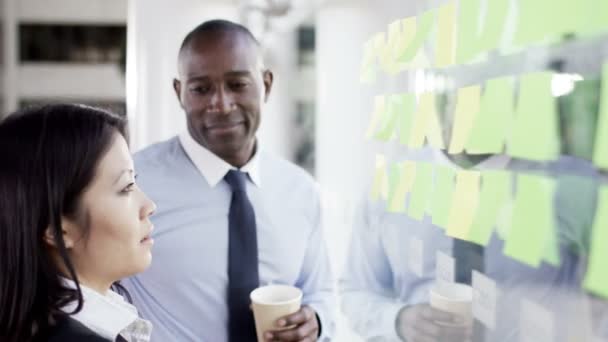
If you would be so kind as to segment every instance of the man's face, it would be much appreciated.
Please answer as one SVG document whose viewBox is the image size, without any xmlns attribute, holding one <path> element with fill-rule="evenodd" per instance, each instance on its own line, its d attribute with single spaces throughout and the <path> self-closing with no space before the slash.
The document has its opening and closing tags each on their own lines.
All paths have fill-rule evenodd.
<svg viewBox="0 0 608 342">
<path fill-rule="evenodd" d="M 255 134 L 260 124 L 261 105 L 267 100 L 272 84 L 272 73 L 262 70 L 261 56 L 255 43 L 243 34 L 227 32 L 228 33 L 210 33 L 194 38 L 186 49 L 181 53 L 179 61 L 179 80 L 174 80 L 174 87 L 181 105 L 186 113 L 189 132 L 195 140 L 221 158 L 236 166 L 243 166 L 251 157 L 255 142 Z"/>
</svg>

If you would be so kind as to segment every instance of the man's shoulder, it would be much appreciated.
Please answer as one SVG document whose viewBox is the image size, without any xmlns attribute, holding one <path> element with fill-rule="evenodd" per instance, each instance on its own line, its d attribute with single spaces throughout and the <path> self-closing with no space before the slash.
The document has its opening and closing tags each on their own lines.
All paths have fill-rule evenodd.
<svg viewBox="0 0 608 342">
<path fill-rule="evenodd" d="M 100 336 L 75 319 L 68 317 L 62 319 L 52 328 L 47 341 L 50 342 L 72 342 L 70 341 L 78 342 L 82 341 L 93 342 L 107 342 L 111 341 Z"/>
<path fill-rule="evenodd" d="M 283 179 L 290 182 L 296 182 L 316 187 L 316 182 L 312 176 L 305 170 L 292 162 L 271 153 L 265 152 L 262 157 L 262 168 L 266 171 L 266 175 L 272 179 Z"/>
<path fill-rule="evenodd" d="M 182 153 L 182 148 L 178 137 L 175 136 L 170 139 L 152 144 L 135 153 L 133 157 L 136 165 L 159 164 L 177 156 Z"/>
</svg>

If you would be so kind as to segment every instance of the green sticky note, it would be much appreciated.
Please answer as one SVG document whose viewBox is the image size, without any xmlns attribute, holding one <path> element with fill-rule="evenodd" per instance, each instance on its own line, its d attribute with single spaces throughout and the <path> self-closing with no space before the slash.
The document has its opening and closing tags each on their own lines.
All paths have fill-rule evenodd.
<svg viewBox="0 0 608 342">
<path fill-rule="evenodd" d="M 496 48 L 499 44 L 504 32 L 506 20 L 510 11 L 510 0 L 493 0 L 486 2 L 487 9 L 482 28 L 480 32 L 479 45 L 480 52 L 484 52 Z"/>
<path fill-rule="evenodd" d="M 409 44 L 403 48 L 401 53 L 396 56 L 397 62 L 404 64 L 410 63 L 414 58 L 427 39 L 431 32 L 435 21 L 436 10 L 432 10 L 423 13 L 415 19 L 415 35 Z M 410 22 L 403 25 L 404 32 L 410 32 L 411 29 L 404 25 L 412 25 L 410 20 Z"/>
<path fill-rule="evenodd" d="M 583 20 L 588 19 L 584 17 L 585 13 L 584 0 L 575 1 L 569 0 L 551 0 L 551 15 L 547 17 L 546 25 L 551 29 L 550 33 L 559 36 L 565 34 L 574 33 L 580 29 Z"/>
<path fill-rule="evenodd" d="M 522 76 L 520 83 L 519 96 L 513 128 L 508 147 L 508 153 L 513 157 L 545 161 L 554 159 L 558 156 L 560 149 L 556 99 L 552 96 L 551 85 L 553 74 L 549 72 L 541 72 Z"/>
<path fill-rule="evenodd" d="M 401 94 L 398 101 L 398 105 L 399 107 L 398 112 L 400 116 L 399 123 L 399 137 L 400 144 L 407 145 L 409 141 L 411 133 L 413 120 L 415 113 L 415 103 L 416 99 L 414 94 L 408 93 L 410 94 Z"/>
<path fill-rule="evenodd" d="M 370 195 L 371 199 L 375 201 L 381 198 L 387 198 L 388 194 L 388 178 L 386 169 L 387 165 L 386 163 L 386 159 L 384 155 L 378 154 L 380 155 L 376 155 L 375 169 L 373 181 Z"/>
<path fill-rule="evenodd" d="M 447 228 L 449 211 L 452 199 L 452 194 L 454 189 L 456 172 L 452 167 L 446 166 L 439 166 L 435 168 L 435 185 L 431 201 L 431 209 L 432 223 L 441 228 Z"/>
<path fill-rule="evenodd" d="M 373 83 L 376 79 L 376 72 L 374 62 L 376 55 L 374 47 L 374 40 L 370 38 L 364 45 L 363 52 L 363 56 L 361 64 L 360 75 L 360 83 Z"/>
<path fill-rule="evenodd" d="M 476 57 L 479 52 L 480 44 L 478 32 L 478 19 L 480 14 L 481 0 L 461 0 L 459 5 L 458 28 L 457 30 L 458 34 L 456 56 L 456 63 L 461 64 L 469 62 Z"/>
<path fill-rule="evenodd" d="M 378 128 L 385 119 L 386 111 L 386 100 L 383 95 L 379 95 L 374 97 L 374 109 L 371 115 L 370 120 L 366 133 L 366 138 L 369 139 L 373 138 Z"/>
<path fill-rule="evenodd" d="M 490 170 L 482 173 L 480 194 L 479 195 L 479 204 L 477 212 L 469 230 L 466 240 L 484 246 L 488 244 L 494 228 L 496 225 L 500 214 L 511 197 L 512 191 L 511 174 L 505 171 L 500 171 Z"/>
<path fill-rule="evenodd" d="M 516 260 L 534 267 L 538 267 L 547 254 L 547 250 L 551 250 L 558 246 L 548 246 L 549 243 L 557 241 L 552 235 L 556 234 L 554 227 L 553 200 L 555 189 L 555 181 L 541 176 L 520 174 L 517 178 L 517 191 L 514 204 L 512 222 L 506 240 L 504 248 L 504 254 Z"/>
<path fill-rule="evenodd" d="M 608 169 L 608 63 L 606 63 L 603 68 L 603 74 L 601 84 L 601 97 L 599 109 L 598 120 L 596 131 L 593 160 L 597 166 L 603 169 Z"/>
<path fill-rule="evenodd" d="M 383 111 L 383 115 L 381 116 L 380 127 L 378 131 L 374 136 L 376 140 L 387 142 L 395 135 L 399 121 L 400 117 L 399 109 L 400 101 L 400 97 L 397 95 L 392 95 L 388 97 L 386 105 L 386 110 Z"/>
<path fill-rule="evenodd" d="M 450 210 L 446 235 L 459 239 L 465 240 L 469 235 L 469 231 L 475 216 L 479 203 L 479 190 L 480 172 L 474 171 L 462 170 L 457 173 L 455 190 L 452 196 L 452 204 Z"/>
<path fill-rule="evenodd" d="M 454 121 L 450 145 L 447 153 L 454 154 L 462 153 L 466 143 L 469 138 L 470 132 L 474 121 L 480 109 L 480 86 L 472 86 L 459 89 L 457 96 L 455 113 L 454 114 Z"/>
<path fill-rule="evenodd" d="M 410 194 L 407 214 L 411 217 L 418 220 L 422 220 L 426 212 L 432 187 L 433 171 L 433 166 L 429 163 L 422 162 L 417 164 L 414 179 L 414 183 Z"/>
<path fill-rule="evenodd" d="M 543 25 L 539 24 L 539 19 L 547 17 L 547 13 L 552 6 L 552 0 L 523 0 L 518 2 L 519 7 L 518 16 L 518 21 L 514 39 L 515 46 L 523 46 L 540 42 L 548 38 L 552 30 L 551 25 Z"/>
<path fill-rule="evenodd" d="M 451 2 L 439 8 L 437 18 L 437 39 L 435 49 L 435 63 L 436 67 L 440 68 L 453 65 L 455 61 L 455 50 L 456 36 L 455 32 L 456 14 L 456 2 Z"/>
<path fill-rule="evenodd" d="M 598 199 L 598 203 L 596 211 L 591 242 L 591 247 L 587 269 L 583 285 L 585 289 L 597 295 L 608 299 L 608 268 L 606 264 L 608 260 L 608 228 L 608 187 L 604 186 L 600 188 Z"/>
<path fill-rule="evenodd" d="M 475 116 L 466 146 L 466 151 L 471 154 L 495 154 L 502 153 L 508 131 L 514 116 L 514 105 L 513 82 L 511 77 L 494 79 L 487 82 L 482 96 L 479 113 Z"/>
<path fill-rule="evenodd" d="M 410 161 L 406 161 L 397 165 L 395 169 L 398 173 L 393 191 L 389 191 L 389 197 L 387 209 L 388 212 L 397 213 L 405 213 L 405 201 L 407 193 L 410 191 L 413 184 L 416 167 L 415 163 Z"/>
<path fill-rule="evenodd" d="M 391 201 L 391 200 L 395 199 L 396 190 L 399 180 L 401 172 L 401 163 L 391 163 L 389 167 L 388 175 L 387 188 L 387 201 Z"/>
<path fill-rule="evenodd" d="M 576 3 L 583 9 L 583 16 L 584 20 L 581 21 L 578 33 L 583 36 L 594 35 L 608 31 L 608 2 L 604 0 L 582 0 Z"/>
</svg>

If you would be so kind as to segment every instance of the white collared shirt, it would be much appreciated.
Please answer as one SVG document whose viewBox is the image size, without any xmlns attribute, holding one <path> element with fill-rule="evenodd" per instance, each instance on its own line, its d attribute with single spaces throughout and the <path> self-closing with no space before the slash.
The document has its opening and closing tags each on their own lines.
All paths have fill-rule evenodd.
<svg viewBox="0 0 608 342">
<path fill-rule="evenodd" d="M 77 313 L 69 316 L 73 319 L 81 323 L 94 332 L 104 338 L 115 341 L 118 335 L 122 336 L 128 342 L 149 342 L 153 325 L 149 322 L 139 317 L 137 309 L 129 303 L 120 295 L 109 289 L 105 295 L 80 284 L 83 300 L 83 305 L 81 310 Z M 76 308 L 78 302 L 72 302 L 62 308 L 62 311 L 69 314 Z M 70 287 L 76 288 L 75 283 L 69 279 L 62 278 L 65 284 Z"/>
<path fill-rule="evenodd" d="M 207 181 L 211 187 L 214 187 L 222 180 L 229 170 L 236 170 L 237 168 L 231 165 L 195 141 L 188 132 L 184 132 L 179 135 L 180 142 L 188 156 Z M 252 181 L 257 187 L 261 186 L 259 170 L 259 157 L 260 153 L 257 149 L 250 161 L 238 170 L 247 173 Z M 259 149 L 259 146 L 255 148 Z"/>
</svg>

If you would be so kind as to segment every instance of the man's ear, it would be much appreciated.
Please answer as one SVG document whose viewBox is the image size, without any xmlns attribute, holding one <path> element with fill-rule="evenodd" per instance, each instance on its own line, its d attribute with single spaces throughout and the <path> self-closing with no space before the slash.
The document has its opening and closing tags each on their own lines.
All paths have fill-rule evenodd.
<svg viewBox="0 0 608 342">
<path fill-rule="evenodd" d="M 274 77 L 272 71 L 268 70 L 264 70 L 262 76 L 263 76 L 264 90 L 264 102 L 266 102 L 267 101 L 272 89 L 273 81 Z"/>
<path fill-rule="evenodd" d="M 173 87 L 177 98 L 181 106 L 181 83 L 178 79 L 174 78 L 173 81 Z"/>
<path fill-rule="evenodd" d="M 57 238 L 63 239 L 65 247 L 69 249 L 74 247 L 76 240 L 77 242 L 79 232 L 77 226 L 70 220 L 62 218 L 61 223 L 61 235 Z M 45 229 L 44 239 L 47 244 L 52 247 L 58 248 L 58 244 L 55 232 L 57 231 L 50 225 Z"/>
</svg>

